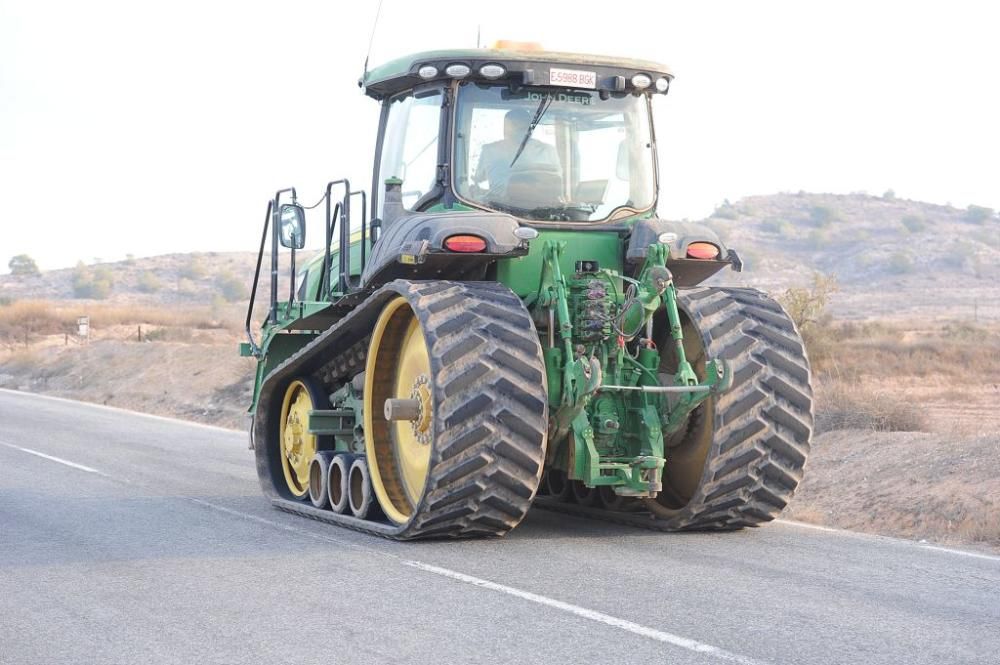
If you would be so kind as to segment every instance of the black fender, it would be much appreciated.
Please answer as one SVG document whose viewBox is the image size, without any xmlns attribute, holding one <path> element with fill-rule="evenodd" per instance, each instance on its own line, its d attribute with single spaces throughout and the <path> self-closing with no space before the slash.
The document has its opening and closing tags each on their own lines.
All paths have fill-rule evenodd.
<svg viewBox="0 0 1000 665">
<path fill-rule="evenodd" d="M 673 234 L 673 238 L 669 241 L 670 253 L 666 263 L 673 275 L 675 284 L 682 287 L 697 285 L 728 266 L 738 272 L 742 270 L 742 263 L 734 250 L 728 248 L 714 231 L 705 225 L 696 223 L 671 221 L 654 218 L 639 220 L 633 227 L 626 251 L 626 263 L 634 270 L 638 270 L 645 259 L 649 245 L 657 242 L 663 233 Z M 695 242 L 707 242 L 715 245 L 719 250 L 718 259 L 691 259 L 687 257 L 688 246 Z"/>
<path fill-rule="evenodd" d="M 398 278 L 411 279 L 482 279 L 488 265 L 499 259 L 526 255 L 528 248 L 527 242 L 517 237 L 514 232 L 521 226 L 515 218 L 506 214 L 477 211 L 435 212 L 414 213 L 400 218 L 383 228 L 367 262 L 362 277 L 364 287 L 376 287 Z M 458 253 L 447 250 L 444 246 L 445 240 L 454 235 L 476 235 L 485 241 L 486 247 L 482 253 Z"/>
</svg>

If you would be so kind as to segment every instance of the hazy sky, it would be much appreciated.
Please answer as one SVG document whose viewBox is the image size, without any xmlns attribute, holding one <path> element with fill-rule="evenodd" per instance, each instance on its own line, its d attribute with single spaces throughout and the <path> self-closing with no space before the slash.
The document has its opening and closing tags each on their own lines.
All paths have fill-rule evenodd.
<svg viewBox="0 0 1000 665">
<path fill-rule="evenodd" d="M 260 3 L 176 0 L 169 2 L 0 0 L 0 272 L 13 254 L 29 253 L 46 269 L 77 262 L 197 250 L 256 250 L 267 199 L 275 189 L 295 184 L 307 204 L 318 198 L 325 181 L 346 175 L 368 188 L 378 108 L 356 88 L 377 3 L 305 2 Z M 891 187 L 898 196 L 963 206 L 973 203 L 1000 209 L 1000 52 L 996 51 L 1000 11 L 985 2 L 683 2 L 551 3 L 515 1 L 485 3 L 385 0 L 372 51 L 372 64 L 417 49 L 475 45 L 478 24 L 484 44 L 498 38 L 538 40 L 547 48 L 636 56 L 669 63 L 678 77 L 657 111 L 662 183 L 661 216 L 703 218 L 723 199 L 776 191 L 882 192 Z"/>
</svg>

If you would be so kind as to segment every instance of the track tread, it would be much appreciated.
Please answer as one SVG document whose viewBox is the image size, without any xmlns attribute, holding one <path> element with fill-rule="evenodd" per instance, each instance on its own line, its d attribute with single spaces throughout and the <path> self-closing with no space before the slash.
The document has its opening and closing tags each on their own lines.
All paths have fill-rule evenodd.
<svg viewBox="0 0 1000 665">
<path fill-rule="evenodd" d="M 268 420 L 268 403 L 261 402 L 255 427 L 261 485 L 278 508 L 318 520 L 394 539 L 501 536 L 517 525 L 529 509 L 541 479 L 547 440 L 547 394 L 541 345 L 531 318 L 522 301 L 505 286 L 489 282 L 411 281 L 397 280 L 374 292 L 338 324 L 280 365 L 265 379 L 265 393 L 271 400 L 284 380 L 300 374 L 324 374 L 325 368 L 338 366 L 337 347 L 359 352 L 383 306 L 395 296 L 405 296 L 421 324 L 430 354 L 435 410 L 435 441 L 426 489 L 410 520 L 401 526 L 368 521 L 316 510 L 282 496 L 274 485 L 264 441 L 273 422 Z"/>
<path fill-rule="evenodd" d="M 725 358 L 734 374 L 733 387 L 715 397 L 713 438 L 699 486 L 688 503 L 669 517 L 655 517 L 656 528 L 671 530 L 737 529 L 773 520 L 788 503 L 799 481 L 810 447 L 813 419 L 812 395 L 809 364 L 798 332 L 781 305 L 756 289 L 717 287 L 698 287 L 679 290 L 679 305 L 702 335 L 706 357 Z"/>
</svg>

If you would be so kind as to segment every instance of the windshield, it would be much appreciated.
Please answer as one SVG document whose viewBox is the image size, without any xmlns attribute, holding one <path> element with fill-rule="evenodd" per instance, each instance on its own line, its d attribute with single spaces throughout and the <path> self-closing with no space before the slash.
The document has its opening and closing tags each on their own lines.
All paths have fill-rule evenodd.
<svg viewBox="0 0 1000 665">
<path fill-rule="evenodd" d="M 644 96 L 614 95 L 602 100 L 597 91 L 534 88 L 512 91 L 506 87 L 465 83 L 459 88 L 455 141 L 455 187 L 459 196 L 473 203 L 537 221 L 599 221 L 648 209 L 655 200 L 654 164 L 647 100 Z"/>
</svg>

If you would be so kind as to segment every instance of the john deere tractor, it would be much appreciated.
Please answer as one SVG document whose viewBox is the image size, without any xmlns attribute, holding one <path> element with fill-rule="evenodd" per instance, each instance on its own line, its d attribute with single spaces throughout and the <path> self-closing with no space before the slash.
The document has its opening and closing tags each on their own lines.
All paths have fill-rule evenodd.
<svg viewBox="0 0 1000 665">
<path fill-rule="evenodd" d="M 396 539 L 503 535 L 519 523 L 531 505 L 663 530 L 730 530 L 770 521 L 785 507 L 803 474 L 813 423 L 809 365 L 797 329 L 778 303 L 754 289 L 698 286 L 721 269 L 741 270 L 739 256 L 706 227 L 657 218 L 658 172 L 651 106 L 668 93 L 673 75 L 660 64 L 629 59 L 559 53 L 519 47 L 421 52 L 366 72 L 359 84 L 381 107 L 370 196 L 342 179 L 328 183 L 316 212 L 325 212 L 321 250 L 296 267 L 296 251 L 305 248 L 305 210 L 294 188 L 279 190 L 268 204 L 254 284 L 255 294 L 266 249 L 270 251 L 270 302 L 259 338 L 251 331 L 251 298 L 243 353 L 258 358 L 250 437 L 263 490 L 278 508 L 331 523 Z"/>
</svg>

